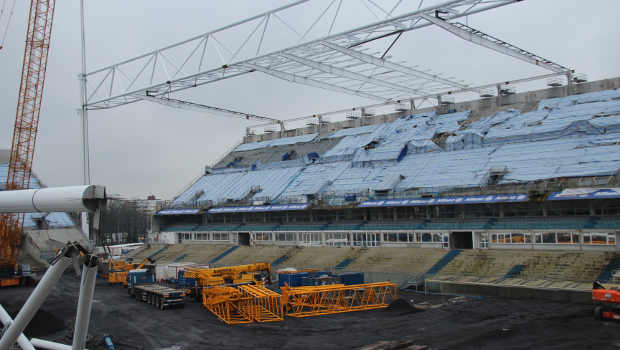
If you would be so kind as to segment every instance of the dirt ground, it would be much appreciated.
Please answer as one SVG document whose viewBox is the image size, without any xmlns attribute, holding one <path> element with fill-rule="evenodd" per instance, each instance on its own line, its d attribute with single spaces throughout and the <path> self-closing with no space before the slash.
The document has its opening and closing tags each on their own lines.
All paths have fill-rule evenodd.
<svg viewBox="0 0 620 350">
<path fill-rule="evenodd" d="M 152 306 L 129 298 L 124 287 L 111 285 L 98 279 L 87 347 L 92 350 L 105 349 L 102 339 L 105 334 L 110 334 L 119 350 L 147 349 L 174 350 L 205 349 L 403 349 L 412 344 L 426 345 L 432 349 L 620 349 L 620 322 L 603 322 L 592 319 L 592 306 L 529 300 L 515 300 L 491 298 L 459 298 L 452 301 L 450 296 L 426 296 L 414 293 L 401 292 L 400 297 L 406 301 L 429 306 L 443 304 L 443 306 L 426 310 L 417 309 L 402 301 L 395 303 L 392 308 L 377 310 L 299 319 L 288 317 L 284 322 L 230 326 L 222 322 L 196 302 L 188 301 L 186 308 L 161 311 Z M 29 337 L 38 337 L 70 344 L 80 281 L 73 274 L 65 274 L 25 333 Z M 0 288 L 0 303 L 14 316 L 31 291 L 29 288 Z M 377 346 L 391 340 L 392 344 Z"/>
</svg>

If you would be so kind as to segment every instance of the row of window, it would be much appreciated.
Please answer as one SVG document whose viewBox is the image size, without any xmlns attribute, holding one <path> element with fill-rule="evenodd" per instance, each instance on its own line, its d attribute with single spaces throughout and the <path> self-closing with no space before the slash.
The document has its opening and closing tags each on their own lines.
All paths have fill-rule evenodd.
<svg viewBox="0 0 620 350">
<path fill-rule="evenodd" d="M 209 241 L 230 241 L 230 233 L 226 232 L 210 232 L 208 233 L 178 233 L 183 236 L 183 240 L 188 240 Z"/>
<path fill-rule="evenodd" d="M 414 233 L 384 233 L 384 242 L 415 243 L 438 243 L 447 242 L 449 239 L 449 233 L 428 233 L 416 232 Z"/>
<path fill-rule="evenodd" d="M 486 241 L 497 244 L 524 244 L 528 243 L 545 244 L 579 244 L 580 242 L 579 234 L 572 232 L 545 232 L 543 233 L 495 233 L 491 234 L 485 233 L 482 234 L 482 242 Z M 583 244 L 615 245 L 616 241 L 615 233 L 583 233 Z M 490 241 L 488 239 L 490 234 Z"/>
<path fill-rule="evenodd" d="M 415 233 L 383 233 L 383 238 L 384 242 L 421 243 L 440 243 L 448 241 L 449 233 L 425 233 L 417 232 Z M 264 232 L 254 233 L 254 240 L 259 241 L 270 241 L 274 239 L 278 241 L 293 242 L 298 240 L 305 243 L 321 243 L 321 233 L 317 232 L 302 232 L 298 233 L 292 232 L 280 232 L 276 233 Z M 333 243 L 354 242 L 381 242 L 381 234 L 377 233 L 367 233 L 325 232 L 325 239 L 327 244 Z M 299 240 L 297 237 L 299 234 Z"/>
<path fill-rule="evenodd" d="M 481 233 L 481 242 L 484 246 L 489 243 L 498 244 L 526 244 L 530 243 L 543 244 L 580 244 L 580 234 L 573 232 L 514 233 Z M 325 243 L 329 245 L 358 245 L 371 246 L 378 245 L 381 240 L 381 234 L 364 232 L 325 232 Z M 320 244 L 322 240 L 322 232 L 257 232 L 252 234 L 255 241 L 262 241 L 299 242 L 310 244 Z M 448 243 L 450 233 L 408 232 L 400 233 L 382 233 L 384 243 Z M 230 232 L 209 232 L 201 233 L 193 232 L 191 233 L 179 233 L 184 240 L 213 241 L 230 241 Z M 615 245 L 616 241 L 615 233 L 582 233 L 583 244 Z"/>
</svg>

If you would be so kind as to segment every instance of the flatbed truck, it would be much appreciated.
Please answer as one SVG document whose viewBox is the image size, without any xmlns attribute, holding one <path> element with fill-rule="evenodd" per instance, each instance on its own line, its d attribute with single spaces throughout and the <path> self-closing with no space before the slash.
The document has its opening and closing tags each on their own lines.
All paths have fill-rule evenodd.
<svg viewBox="0 0 620 350">
<path fill-rule="evenodd" d="M 175 306 L 184 307 L 185 301 L 184 299 L 185 295 L 184 290 L 180 289 L 176 289 L 154 283 L 155 282 L 152 270 L 145 269 L 129 270 L 128 277 L 128 294 L 138 300 L 145 302 L 161 309 L 162 310 Z"/>
<path fill-rule="evenodd" d="M 162 310 L 177 306 L 183 308 L 185 303 L 183 291 L 156 284 L 150 284 L 146 285 L 138 285 L 133 288 L 133 292 L 136 299 L 145 302 Z"/>
</svg>

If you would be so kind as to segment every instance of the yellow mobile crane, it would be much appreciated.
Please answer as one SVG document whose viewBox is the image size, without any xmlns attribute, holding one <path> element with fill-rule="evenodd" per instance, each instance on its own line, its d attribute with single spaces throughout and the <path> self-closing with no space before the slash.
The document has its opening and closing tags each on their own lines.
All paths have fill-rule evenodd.
<svg viewBox="0 0 620 350">
<path fill-rule="evenodd" d="M 144 268 L 147 263 L 153 264 L 156 261 L 150 257 L 145 257 L 141 263 L 137 265 L 133 263 L 127 262 L 123 260 L 110 260 L 109 265 L 108 279 L 109 283 L 113 284 L 118 283 L 122 283 L 125 287 L 128 284 L 127 279 L 129 271 L 136 269 L 140 269 Z"/>
</svg>

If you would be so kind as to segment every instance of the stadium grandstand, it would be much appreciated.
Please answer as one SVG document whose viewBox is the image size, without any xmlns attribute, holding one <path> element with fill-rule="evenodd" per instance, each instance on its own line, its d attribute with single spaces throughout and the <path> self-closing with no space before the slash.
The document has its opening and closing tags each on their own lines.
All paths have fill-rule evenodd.
<svg viewBox="0 0 620 350">
<path fill-rule="evenodd" d="M 41 212 L 37 213 L 26 213 L 24 217 L 24 234 L 22 240 L 22 247 L 20 251 L 19 264 L 29 264 L 35 267 L 47 266 L 47 260 L 55 256 L 57 250 L 65 246 L 66 242 L 71 241 L 84 241 L 84 236 L 68 213 L 60 212 Z M 9 163 L 9 156 L 10 152 L 7 150 L 0 150 L 0 191 L 4 191 L 6 187 L 6 181 Z M 33 173 L 30 182 L 30 188 L 35 189 L 45 187 L 39 178 Z"/>
<path fill-rule="evenodd" d="M 203 175 L 176 198 L 171 206 L 155 213 L 151 243 L 215 244 L 223 252 L 221 245 L 265 247 L 282 246 L 273 256 L 291 254 L 286 246 L 347 247 L 377 247 L 377 254 L 386 254 L 383 247 L 489 250 L 520 249 L 598 252 L 603 267 L 618 249 L 620 230 L 620 190 L 618 172 L 620 165 L 620 78 L 575 84 L 527 92 L 506 94 L 459 103 L 442 103 L 435 107 L 312 125 L 304 128 L 260 135 L 247 135 L 242 143 L 213 166 L 206 167 Z"/>
</svg>

